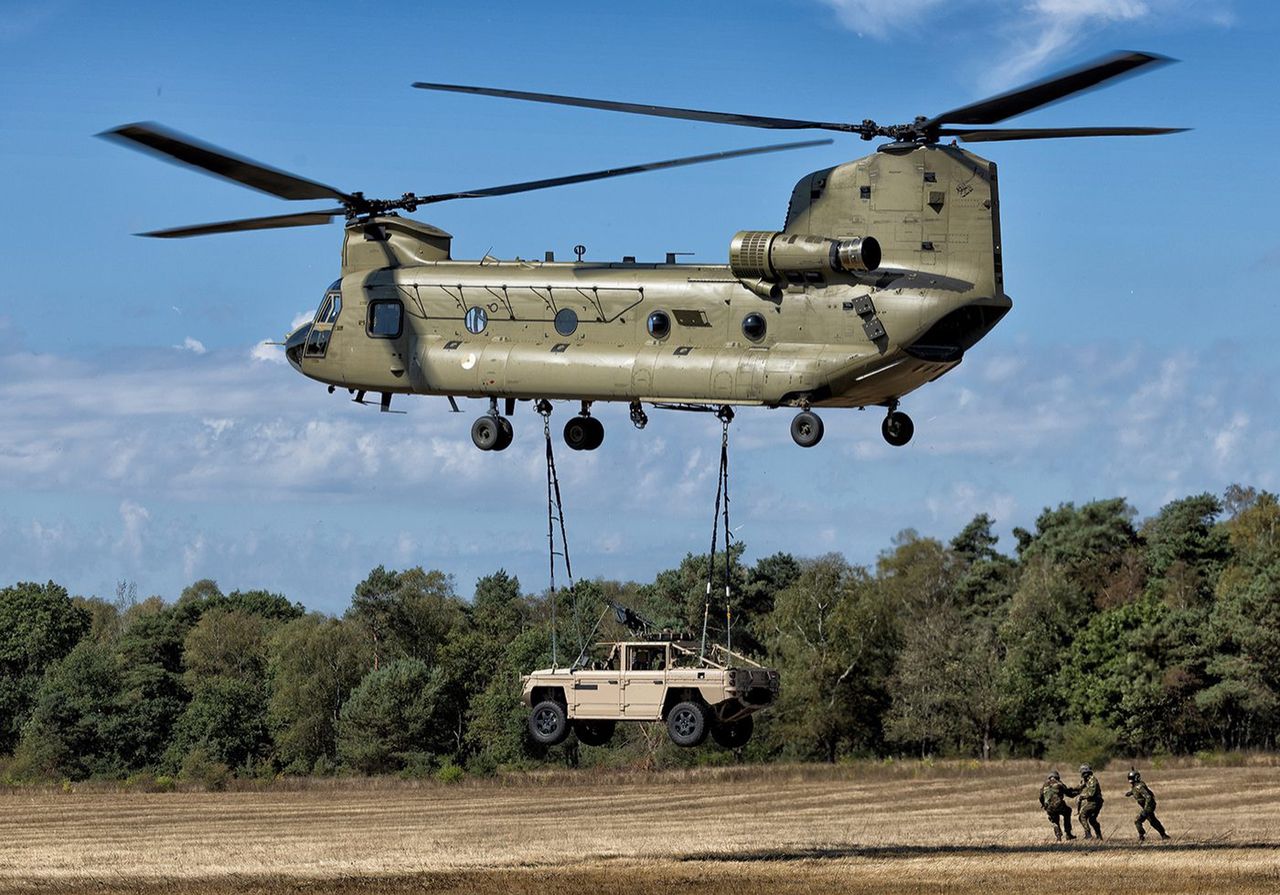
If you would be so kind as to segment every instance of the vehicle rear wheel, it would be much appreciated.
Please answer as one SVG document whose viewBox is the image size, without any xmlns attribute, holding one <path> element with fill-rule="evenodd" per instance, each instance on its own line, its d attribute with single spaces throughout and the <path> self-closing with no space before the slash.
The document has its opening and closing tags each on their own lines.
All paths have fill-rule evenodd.
<svg viewBox="0 0 1280 895">
<path fill-rule="evenodd" d="M 710 734 L 714 742 L 726 749 L 737 749 L 743 747 L 751 738 L 754 726 L 753 717 L 749 715 L 736 721 L 715 723 L 711 728 Z"/>
<path fill-rule="evenodd" d="M 576 720 L 574 724 L 574 730 L 580 742 L 589 746 L 604 746 L 610 742 L 615 732 L 616 722 L 611 720 Z"/>
<path fill-rule="evenodd" d="M 683 747 L 693 747 L 701 744 L 706 738 L 709 726 L 707 708 L 699 702 L 688 701 L 679 703 L 671 709 L 667 719 L 669 738 L 675 745 Z"/>
<path fill-rule="evenodd" d="M 533 739 L 542 745 L 551 746 L 559 744 L 567 738 L 569 730 L 566 708 L 562 703 L 552 700 L 545 700 L 534 706 L 529 722 L 529 730 Z"/>
</svg>

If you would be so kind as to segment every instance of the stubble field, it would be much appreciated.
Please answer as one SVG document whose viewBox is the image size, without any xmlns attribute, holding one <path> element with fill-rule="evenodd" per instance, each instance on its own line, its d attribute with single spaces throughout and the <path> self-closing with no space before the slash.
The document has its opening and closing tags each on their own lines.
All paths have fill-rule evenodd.
<svg viewBox="0 0 1280 895">
<path fill-rule="evenodd" d="M 989 894 L 1036 891 L 1273 893 L 1280 890 L 1280 780 L 1274 767 L 1186 768 L 1147 772 L 1172 842 L 1137 845 L 1123 768 L 1102 772 L 1104 843 L 1057 843 L 1035 797 L 1045 769 L 1025 762 L 988 765 L 733 768 L 651 774 L 554 774 L 452 785 L 390 781 L 323 781 L 301 787 L 218 793 L 131 793 L 89 788 L 66 792 L 56 788 L 0 791 L 0 893 L 150 893 L 313 892 L 625 893 L 978 892 Z"/>
</svg>

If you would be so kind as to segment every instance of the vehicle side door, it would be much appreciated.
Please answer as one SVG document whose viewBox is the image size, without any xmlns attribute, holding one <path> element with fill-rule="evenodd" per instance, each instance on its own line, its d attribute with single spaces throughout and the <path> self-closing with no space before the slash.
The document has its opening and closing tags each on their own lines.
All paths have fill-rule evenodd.
<svg viewBox="0 0 1280 895">
<path fill-rule="evenodd" d="M 618 717 L 621 687 L 622 646 L 617 643 L 600 668 L 586 668 L 575 671 L 572 676 L 573 682 L 569 690 L 570 716 L 574 718 L 595 719 L 614 719 Z"/>
<path fill-rule="evenodd" d="M 667 643 L 626 644 L 625 666 L 622 675 L 621 714 L 624 718 L 642 720 L 659 720 L 666 691 L 666 677 L 669 658 Z"/>
</svg>

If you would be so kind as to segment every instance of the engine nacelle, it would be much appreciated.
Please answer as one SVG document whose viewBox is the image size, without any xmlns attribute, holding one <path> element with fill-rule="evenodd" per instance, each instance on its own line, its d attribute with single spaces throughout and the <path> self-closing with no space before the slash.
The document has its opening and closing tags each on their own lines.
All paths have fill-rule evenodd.
<svg viewBox="0 0 1280 895">
<path fill-rule="evenodd" d="M 729 266 L 732 274 L 745 282 L 788 283 L 824 282 L 829 274 L 871 272 L 879 266 L 881 258 L 880 246 L 873 237 L 835 239 L 816 235 L 766 231 L 739 231 L 730 244 Z"/>
</svg>

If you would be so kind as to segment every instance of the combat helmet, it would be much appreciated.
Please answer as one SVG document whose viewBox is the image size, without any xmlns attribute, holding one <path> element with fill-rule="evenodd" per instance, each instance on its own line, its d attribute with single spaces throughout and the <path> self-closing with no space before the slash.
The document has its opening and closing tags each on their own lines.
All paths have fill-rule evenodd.
<svg viewBox="0 0 1280 895">
<path fill-rule="evenodd" d="M 1140 772 L 1135 769 L 1131 769 L 1128 774 L 1128 780 L 1130 784 L 1140 782 L 1141 778 Z"/>
<path fill-rule="evenodd" d="M 1093 773 L 1092 769 L 1089 765 L 1085 764 L 1080 766 L 1079 772 L 1082 777 L 1091 776 Z"/>
<path fill-rule="evenodd" d="M 1060 780 L 1061 778 L 1059 772 L 1055 769 L 1050 772 L 1047 777 L 1048 780 Z"/>
</svg>

